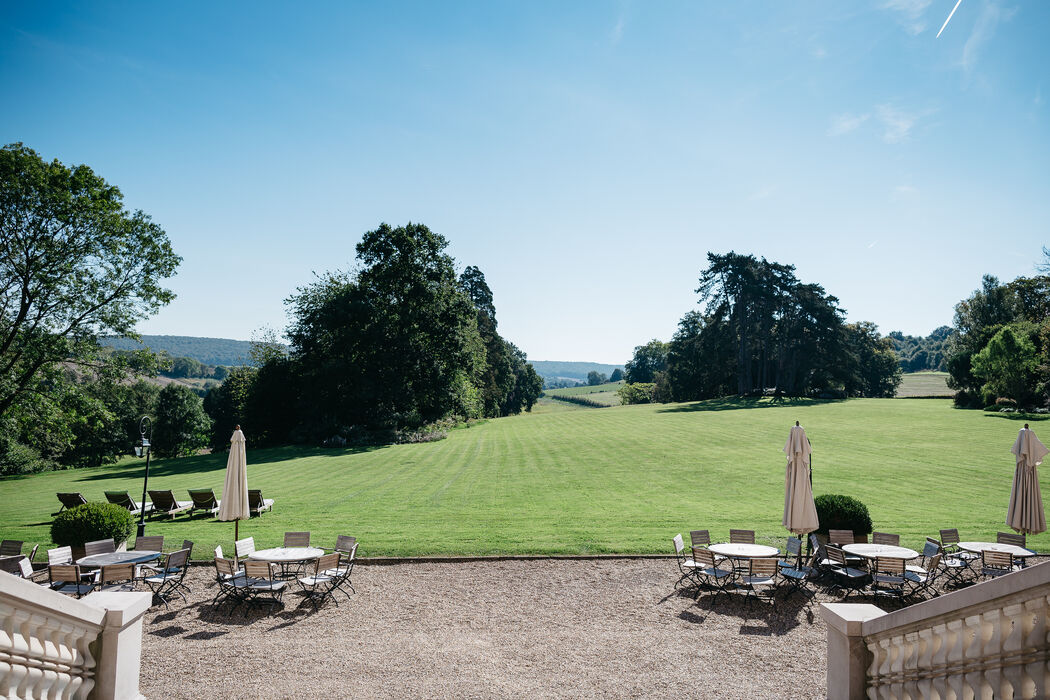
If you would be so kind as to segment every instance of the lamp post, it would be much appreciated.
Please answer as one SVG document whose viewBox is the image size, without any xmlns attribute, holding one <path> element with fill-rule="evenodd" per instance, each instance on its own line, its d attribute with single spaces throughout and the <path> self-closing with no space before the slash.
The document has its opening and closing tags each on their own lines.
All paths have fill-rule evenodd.
<svg viewBox="0 0 1050 700">
<path fill-rule="evenodd" d="M 150 440 L 152 436 L 152 422 L 150 418 L 144 415 L 140 420 L 139 426 L 140 438 L 135 445 L 134 449 L 137 457 L 141 457 L 145 456 L 146 460 L 142 499 L 140 502 L 140 519 L 137 528 L 137 537 L 144 537 L 145 529 L 145 507 L 148 484 L 151 445 Z"/>
</svg>

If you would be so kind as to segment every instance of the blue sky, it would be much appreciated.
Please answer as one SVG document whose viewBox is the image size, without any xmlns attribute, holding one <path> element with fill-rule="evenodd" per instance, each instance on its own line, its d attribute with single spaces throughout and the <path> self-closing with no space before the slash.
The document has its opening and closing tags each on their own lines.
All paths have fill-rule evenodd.
<svg viewBox="0 0 1050 700">
<path fill-rule="evenodd" d="M 179 297 L 139 331 L 248 339 L 257 328 L 286 326 L 283 299 L 319 272 L 352 267 L 355 242 L 380 223 L 422 222 L 448 237 L 459 266 L 479 265 L 493 289 L 501 333 L 536 359 L 624 362 L 634 346 L 656 337 L 669 340 L 680 317 L 696 305 L 695 284 L 708 250 L 748 252 L 797 266 L 798 275 L 839 297 L 850 318 L 917 335 L 952 321 L 952 307 L 990 273 L 1005 279 L 1031 273 L 1050 237 L 1050 131 L 1048 127 L 1050 2 L 964 0 L 940 38 L 934 38 L 955 0 L 725 2 L 245 3 L 25 3 L 7 6 L 0 22 L 1 140 L 24 142 L 49 159 L 88 164 L 123 191 L 128 207 L 146 211 L 166 230 L 184 262 L 170 284 Z"/>
</svg>

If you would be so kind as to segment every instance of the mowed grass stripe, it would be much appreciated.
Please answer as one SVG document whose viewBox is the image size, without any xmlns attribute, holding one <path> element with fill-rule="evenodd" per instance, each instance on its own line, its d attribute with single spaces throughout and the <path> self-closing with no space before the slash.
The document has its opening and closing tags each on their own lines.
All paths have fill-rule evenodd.
<svg viewBox="0 0 1050 700">
<path fill-rule="evenodd" d="M 645 405 L 540 413 L 495 420 L 454 432 L 440 442 L 366 449 L 249 448 L 249 483 L 277 501 L 274 511 L 240 526 L 262 546 L 278 544 L 285 530 L 311 530 L 315 542 L 331 546 L 339 533 L 361 537 L 363 555 L 539 553 L 667 552 L 674 533 L 708 527 L 716 539 L 726 539 L 729 527 L 755 528 L 760 540 L 783 544 L 782 514 L 785 458 L 781 450 L 791 424 L 800 419 L 814 444 L 814 492 L 850 494 L 868 504 L 877 529 L 898 533 L 914 547 L 942 527 L 958 527 L 966 537 L 989 539 L 1002 529 L 1014 465 L 1009 449 L 1022 423 L 999 415 L 953 409 L 949 400 L 890 400 L 827 402 L 712 401 L 695 404 Z M 103 490 L 127 489 L 137 497 L 141 491 L 142 460 L 126 460 L 116 465 L 0 481 L 0 535 L 48 545 L 50 514 L 57 509 L 56 491 L 81 491 L 91 500 L 103 500 Z M 183 499 L 187 488 L 212 487 L 221 497 L 225 454 L 153 462 L 152 488 L 171 488 Z M 232 547 L 233 525 L 208 518 L 151 521 L 146 530 L 174 540 L 194 539 L 198 557 L 207 557 L 216 544 Z M 1050 537 L 1044 534 L 1029 539 L 1036 548 L 1050 549 Z"/>
</svg>

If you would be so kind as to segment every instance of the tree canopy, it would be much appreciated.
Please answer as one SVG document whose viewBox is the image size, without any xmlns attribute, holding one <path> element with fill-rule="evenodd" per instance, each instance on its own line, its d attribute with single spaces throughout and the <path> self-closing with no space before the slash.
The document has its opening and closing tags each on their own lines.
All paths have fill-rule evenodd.
<svg viewBox="0 0 1050 700">
<path fill-rule="evenodd" d="M 180 258 L 173 252 L 165 232 L 143 212 L 125 210 L 121 192 L 84 165 L 68 167 L 58 161 L 46 162 L 35 152 L 19 143 L 0 148 L 0 418 L 30 393 L 48 391 L 40 382 L 41 372 L 59 362 L 98 357 L 98 340 L 101 335 L 131 335 L 136 322 L 156 312 L 175 297 L 161 282 L 174 274 Z"/>
</svg>

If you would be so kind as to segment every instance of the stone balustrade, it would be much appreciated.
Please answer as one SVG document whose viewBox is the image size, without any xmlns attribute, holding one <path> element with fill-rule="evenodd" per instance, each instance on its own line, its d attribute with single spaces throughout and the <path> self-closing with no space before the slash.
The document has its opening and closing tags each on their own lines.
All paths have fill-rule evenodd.
<svg viewBox="0 0 1050 700">
<path fill-rule="evenodd" d="M 823 604 L 821 613 L 828 624 L 828 697 L 879 700 L 885 698 L 934 698 L 944 700 L 968 698 L 1045 698 L 1050 694 L 1050 561 L 887 614 L 873 605 Z"/>
<path fill-rule="evenodd" d="M 12 575 L 0 572 L 0 698 L 73 698 L 128 699 L 139 698 L 138 684 L 143 615 L 152 602 L 150 593 L 95 592 L 79 601 Z"/>
</svg>

